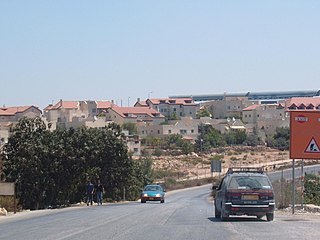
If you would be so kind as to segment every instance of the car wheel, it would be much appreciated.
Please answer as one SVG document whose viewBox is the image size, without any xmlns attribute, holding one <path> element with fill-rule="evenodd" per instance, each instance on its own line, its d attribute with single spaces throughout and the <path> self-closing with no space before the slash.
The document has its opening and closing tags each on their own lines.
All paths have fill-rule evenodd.
<svg viewBox="0 0 320 240">
<path fill-rule="evenodd" d="M 267 221 L 273 221 L 274 219 L 274 213 L 273 212 L 271 213 L 267 213 L 266 215 Z"/>
<path fill-rule="evenodd" d="M 159 202 L 164 203 L 166 201 L 163 199 Z"/>
<path fill-rule="evenodd" d="M 146 203 L 146 200 L 142 200 L 141 198 L 141 203 Z"/>
<path fill-rule="evenodd" d="M 229 216 L 227 213 L 226 214 L 223 208 L 224 207 L 221 207 L 221 211 L 220 216 L 221 220 L 224 221 L 228 220 Z"/>
<path fill-rule="evenodd" d="M 264 216 L 261 215 L 258 215 L 257 218 L 260 219 Z"/>
<path fill-rule="evenodd" d="M 220 218 L 221 216 L 221 212 L 217 210 L 216 205 L 215 207 L 215 211 L 214 209 L 215 213 L 214 211 L 215 215 L 215 218 Z"/>
</svg>

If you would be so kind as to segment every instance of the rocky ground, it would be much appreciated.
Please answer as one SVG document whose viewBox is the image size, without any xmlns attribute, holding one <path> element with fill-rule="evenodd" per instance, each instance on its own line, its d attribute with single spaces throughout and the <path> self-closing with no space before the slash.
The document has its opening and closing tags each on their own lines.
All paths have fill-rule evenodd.
<svg viewBox="0 0 320 240">
<path fill-rule="evenodd" d="M 289 157 L 289 151 L 282 151 L 265 147 L 227 147 L 225 148 L 220 148 L 210 152 L 198 154 L 194 153 L 187 155 L 166 156 L 152 157 L 154 170 L 168 170 L 179 175 L 180 179 L 182 177 L 187 179 L 207 177 L 211 176 L 211 160 L 221 160 L 222 164 L 222 175 L 226 172 L 229 167 L 261 167 L 266 171 L 271 171 L 291 167 L 292 161 Z M 308 164 L 313 164 L 318 163 L 316 159 L 314 162 L 308 161 Z M 213 174 L 217 176 L 217 173 Z"/>
</svg>

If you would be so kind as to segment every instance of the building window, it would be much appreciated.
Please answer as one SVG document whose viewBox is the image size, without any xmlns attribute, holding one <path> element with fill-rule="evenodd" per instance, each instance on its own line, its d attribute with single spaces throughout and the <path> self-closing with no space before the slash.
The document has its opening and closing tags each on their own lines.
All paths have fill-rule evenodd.
<svg viewBox="0 0 320 240">
<path fill-rule="evenodd" d="M 158 134 L 160 134 L 160 130 L 158 130 Z"/>
<path fill-rule="evenodd" d="M 192 128 L 191 133 L 194 133 L 194 129 L 193 130 Z"/>
<path fill-rule="evenodd" d="M 134 148 L 134 152 L 136 153 L 140 150 L 138 148 Z"/>
<path fill-rule="evenodd" d="M 171 134 L 171 130 L 168 130 L 168 133 Z"/>
<path fill-rule="evenodd" d="M 257 118 L 259 118 L 259 114 L 257 114 Z"/>
</svg>

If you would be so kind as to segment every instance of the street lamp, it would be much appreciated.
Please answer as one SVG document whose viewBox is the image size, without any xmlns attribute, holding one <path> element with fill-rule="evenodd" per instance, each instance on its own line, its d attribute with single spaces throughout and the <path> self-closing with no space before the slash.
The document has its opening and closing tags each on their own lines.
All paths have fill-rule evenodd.
<svg viewBox="0 0 320 240">
<path fill-rule="evenodd" d="M 130 97 L 128 97 L 128 108 L 130 104 Z"/>
</svg>

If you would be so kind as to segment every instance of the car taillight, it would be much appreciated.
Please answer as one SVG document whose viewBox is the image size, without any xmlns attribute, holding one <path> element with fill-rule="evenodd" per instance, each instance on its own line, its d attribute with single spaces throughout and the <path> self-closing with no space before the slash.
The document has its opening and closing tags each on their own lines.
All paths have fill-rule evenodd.
<svg viewBox="0 0 320 240">
<path fill-rule="evenodd" d="M 227 192 L 226 195 L 226 199 L 229 200 L 234 200 L 241 199 L 241 193 L 235 192 Z"/>
<path fill-rule="evenodd" d="M 263 200 L 269 200 L 274 198 L 273 192 L 267 192 L 265 193 L 260 193 L 259 196 L 260 194 L 260 199 Z"/>
</svg>

